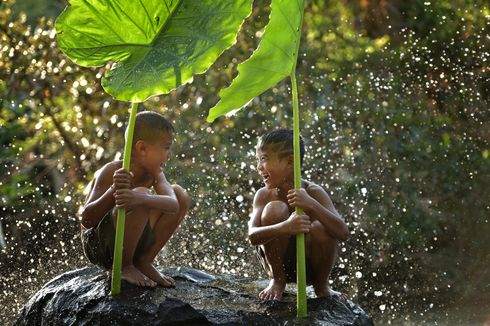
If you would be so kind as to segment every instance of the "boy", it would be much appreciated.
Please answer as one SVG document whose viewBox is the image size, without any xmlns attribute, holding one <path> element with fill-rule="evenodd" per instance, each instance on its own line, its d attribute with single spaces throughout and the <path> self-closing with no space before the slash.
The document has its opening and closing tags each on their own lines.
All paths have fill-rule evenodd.
<svg viewBox="0 0 490 326">
<path fill-rule="evenodd" d="M 281 300 L 287 282 L 296 282 L 296 246 L 295 235 L 299 233 L 305 233 L 305 240 L 307 283 L 313 285 L 317 297 L 336 295 L 345 296 L 331 289 L 328 284 L 329 275 L 337 254 L 337 244 L 339 240 L 344 241 L 349 237 L 349 229 L 334 207 L 333 203 L 323 188 L 309 181 L 303 180 L 301 189 L 295 190 L 294 183 L 293 132 L 286 129 L 280 129 L 268 133 L 261 137 L 256 149 L 257 161 L 257 170 L 263 179 L 264 185 L 255 195 L 251 217 L 249 222 L 248 235 L 251 244 L 257 247 L 262 264 L 267 273 L 272 277 L 268 287 L 259 293 L 259 299 L 264 300 Z M 301 138 L 300 143 L 300 154 L 302 163 L 304 154 L 304 144 Z M 304 215 L 297 215 L 294 211 L 297 206 L 304 210 Z"/>
<path fill-rule="evenodd" d="M 189 208 L 190 200 L 185 190 L 178 185 L 170 185 L 163 174 L 163 164 L 170 159 L 174 128 L 161 114 L 150 112 L 141 112 L 136 115 L 130 170 L 122 169 L 122 161 L 114 161 L 107 164 L 101 169 L 94 179 L 85 205 L 81 214 L 82 243 L 85 254 L 91 262 L 108 270 L 112 269 L 114 247 L 115 229 L 118 208 L 126 208 L 126 214 L 122 261 L 122 278 L 132 284 L 145 287 L 153 287 L 160 285 L 167 287 L 175 287 L 175 281 L 171 278 L 161 274 L 151 263 L 181 223 Z"/>
</svg>

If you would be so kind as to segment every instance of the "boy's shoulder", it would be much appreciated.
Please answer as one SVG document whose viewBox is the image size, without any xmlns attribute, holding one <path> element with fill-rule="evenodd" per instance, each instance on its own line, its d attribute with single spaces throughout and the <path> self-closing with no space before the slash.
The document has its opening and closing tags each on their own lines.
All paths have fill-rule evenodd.
<svg viewBox="0 0 490 326">
<path fill-rule="evenodd" d="M 313 192 L 323 191 L 324 193 L 325 189 L 323 187 L 311 181 L 304 180 L 305 184 L 305 190 L 308 192 L 312 191 Z"/>
<path fill-rule="evenodd" d="M 123 161 L 121 160 L 114 160 L 116 161 L 112 161 L 105 164 L 103 168 L 108 169 L 112 169 L 116 170 L 122 167 Z"/>
<path fill-rule="evenodd" d="M 95 177 L 97 177 L 101 175 L 102 174 L 108 174 L 112 175 L 116 170 L 122 167 L 122 161 L 120 160 L 116 160 L 107 163 L 95 173 Z"/>
<path fill-rule="evenodd" d="M 257 189 L 256 195 L 263 196 L 267 196 L 272 194 L 275 190 L 276 189 L 268 189 L 268 188 L 264 186 L 265 187 L 261 187 L 258 191 Z"/>
<path fill-rule="evenodd" d="M 322 193 L 327 194 L 325 188 L 311 181 L 304 180 L 305 185 L 304 187 L 305 189 L 310 195 L 316 193 Z"/>
<path fill-rule="evenodd" d="M 309 195 L 317 200 L 326 200 L 327 202 L 331 200 L 329 195 L 325 188 L 313 182 L 307 181 L 304 187 L 306 191 Z"/>
<path fill-rule="evenodd" d="M 273 189 L 269 189 L 266 187 L 261 187 L 255 194 L 255 199 L 253 199 L 257 202 L 261 202 L 266 203 L 273 200 L 274 194 L 274 190 Z"/>
</svg>

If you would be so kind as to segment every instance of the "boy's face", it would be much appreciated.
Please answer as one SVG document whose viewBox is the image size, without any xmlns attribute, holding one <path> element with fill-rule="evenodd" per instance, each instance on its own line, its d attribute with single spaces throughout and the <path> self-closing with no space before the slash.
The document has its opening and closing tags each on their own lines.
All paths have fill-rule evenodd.
<svg viewBox="0 0 490 326">
<path fill-rule="evenodd" d="M 280 158 L 277 152 L 275 152 L 269 148 L 266 147 L 262 148 L 257 148 L 256 154 L 257 162 L 257 170 L 263 179 L 264 185 L 270 189 L 281 187 L 283 185 L 289 185 L 293 177 L 293 165 L 289 157 Z"/>
<path fill-rule="evenodd" d="M 163 171 L 163 167 L 164 163 L 170 159 L 171 155 L 171 146 L 173 142 L 173 133 L 164 132 L 159 134 L 158 138 L 154 141 L 150 142 L 146 142 L 146 148 L 144 160 L 149 173 L 156 177 Z"/>
</svg>

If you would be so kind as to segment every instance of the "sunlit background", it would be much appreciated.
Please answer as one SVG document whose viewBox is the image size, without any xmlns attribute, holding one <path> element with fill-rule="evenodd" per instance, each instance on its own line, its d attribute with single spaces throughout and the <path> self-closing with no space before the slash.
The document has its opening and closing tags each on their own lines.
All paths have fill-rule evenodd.
<svg viewBox="0 0 490 326">
<path fill-rule="evenodd" d="M 298 67 L 303 136 L 308 144 L 303 176 L 325 187 L 351 230 L 351 238 L 340 246 L 340 257 L 332 274 L 333 288 L 346 292 L 373 317 L 376 325 L 490 325 L 490 73 L 490 8 L 486 1 L 452 0 L 425 1 L 309 0 Z M 89 265 L 81 252 L 77 212 L 84 201 L 85 185 L 106 162 L 120 158 L 129 103 L 115 101 L 99 86 L 106 67 L 94 69 L 80 68 L 64 56 L 57 47 L 53 20 L 65 6 L 64 1 L 2 0 L 0 10 L 0 324 L 10 323 L 24 303 L 46 282 L 60 273 Z M 223 54 L 205 75 L 196 76 L 193 82 L 166 96 L 154 97 L 140 106 L 140 110 L 153 110 L 164 114 L 177 128 L 172 160 L 165 167 L 168 179 L 187 188 L 194 202 L 188 217 L 158 259 L 160 266 L 189 266 L 211 272 L 266 278 L 245 235 L 254 192 L 262 186 L 254 167 L 256 138 L 270 129 L 292 126 L 289 81 L 284 81 L 255 100 L 232 118 L 221 118 L 213 124 L 205 123 L 206 111 L 218 101 L 217 93 L 236 76 L 236 65 L 248 57 L 259 41 L 269 13 L 263 2 L 257 0 L 253 14 L 242 28 L 237 44 Z"/>
</svg>

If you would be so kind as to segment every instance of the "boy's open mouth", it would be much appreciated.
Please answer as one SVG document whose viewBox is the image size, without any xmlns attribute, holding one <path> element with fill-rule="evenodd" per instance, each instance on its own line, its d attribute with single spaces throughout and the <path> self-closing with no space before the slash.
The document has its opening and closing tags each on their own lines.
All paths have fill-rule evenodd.
<svg viewBox="0 0 490 326">
<path fill-rule="evenodd" d="M 263 176 L 262 174 L 262 177 L 265 183 L 266 182 L 267 182 L 270 177 L 268 174 L 264 174 Z"/>
</svg>

